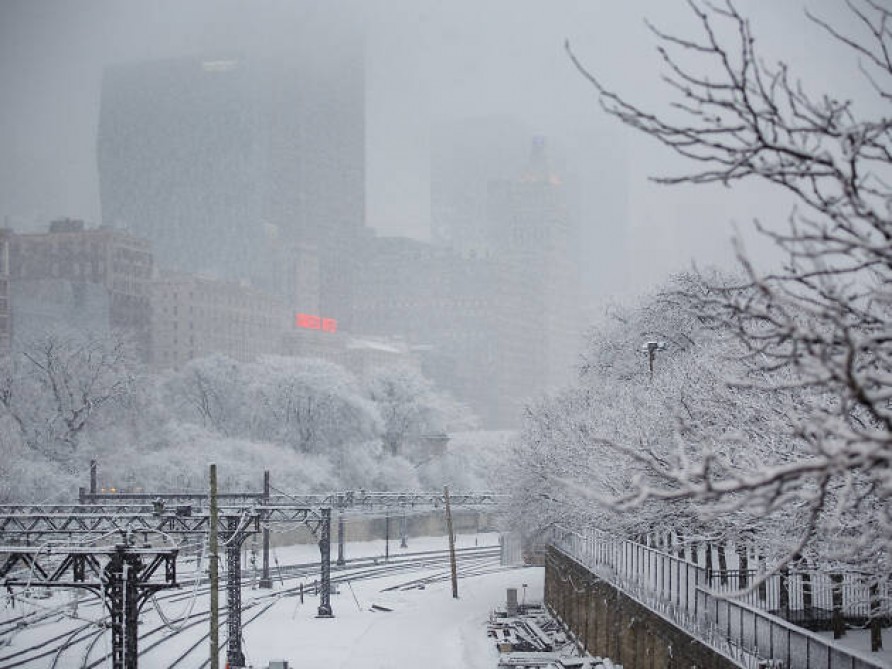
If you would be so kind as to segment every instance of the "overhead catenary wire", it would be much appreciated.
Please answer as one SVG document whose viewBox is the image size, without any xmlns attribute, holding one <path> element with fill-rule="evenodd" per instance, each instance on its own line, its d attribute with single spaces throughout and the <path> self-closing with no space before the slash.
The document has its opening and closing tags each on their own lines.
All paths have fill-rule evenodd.
<svg viewBox="0 0 892 669">
<path fill-rule="evenodd" d="M 205 545 L 203 544 L 196 568 L 196 572 L 198 576 L 194 579 L 191 597 L 184 608 L 182 615 L 173 616 L 173 620 L 167 617 L 157 600 L 156 593 L 152 593 L 151 599 L 154 607 L 160 618 L 166 627 L 173 631 L 180 631 L 192 612 L 197 598 L 198 589 L 201 581 L 200 577 L 203 558 L 205 553 Z"/>
<path fill-rule="evenodd" d="M 369 556 L 350 561 L 357 563 L 353 569 L 331 579 L 333 583 L 349 580 L 362 580 L 422 568 L 440 568 L 445 560 L 441 550 L 414 553 L 387 565 L 373 565 L 368 563 L 374 556 Z M 171 631 L 160 620 L 157 626 L 140 634 L 140 640 L 157 635 L 157 640 L 147 646 L 140 642 L 140 660 L 143 653 L 175 643 L 174 639 L 181 639 L 207 620 L 207 611 L 192 614 L 189 621 L 180 632 Z M 299 587 L 291 587 L 266 594 L 246 603 L 244 610 L 253 609 L 259 613 L 245 621 L 245 625 L 258 618 L 277 602 L 286 597 L 296 597 L 299 593 Z M 481 549 L 465 549 L 472 553 L 462 560 L 470 567 L 462 570 L 462 576 L 481 572 L 478 567 L 470 564 L 481 560 L 478 554 L 482 551 L 497 551 L 499 547 L 491 546 Z M 313 566 L 313 562 L 288 566 L 287 579 L 305 579 L 313 576 L 305 568 Z M 101 634 L 107 653 L 101 657 L 75 666 L 84 666 L 96 669 L 106 665 L 109 657 L 108 648 L 109 639 L 108 634 Z M 49 657 L 56 652 L 56 645 L 47 648 L 48 639 L 44 639 L 40 646 L 33 648 L 31 652 L 45 653 L 44 657 Z M 32 666 L 34 657 L 23 662 L 7 665 L 8 656 L 0 657 L 0 666 Z M 159 595 L 159 600 L 184 598 L 184 594 L 171 592 L 166 595 Z M 190 662 L 188 654 L 176 666 L 196 667 L 195 658 Z M 76 639 L 74 644 L 92 643 L 87 635 L 84 639 Z M 206 641 L 206 636 L 194 645 L 198 650 Z M 98 635 L 93 641 L 94 645 L 100 642 Z M 70 630 L 55 643 L 60 643 Z M 291 570 L 294 566 L 299 568 L 296 572 Z M 498 557 L 492 554 L 489 559 Z M 403 585 L 411 585 L 411 581 Z"/>
</svg>

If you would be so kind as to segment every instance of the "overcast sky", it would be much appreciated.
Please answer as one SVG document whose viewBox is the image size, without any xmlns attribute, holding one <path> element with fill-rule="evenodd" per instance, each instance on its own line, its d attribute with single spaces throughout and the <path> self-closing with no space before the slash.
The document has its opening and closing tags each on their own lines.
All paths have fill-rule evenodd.
<svg viewBox="0 0 892 669">
<path fill-rule="evenodd" d="M 352 0 L 1 0 L 0 7 L 0 213 L 16 229 L 31 229 L 64 214 L 100 223 L 95 147 L 101 75 L 105 64 L 198 53 L 229 48 L 243 51 L 288 42 L 308 12 L 325 12 L 367 28 L 367 222 L 385 234 L 429 235 L 428 135 L 431 122 L 491 114 L 510 114 L 565 148 L 570 167 L 577 173 L 584 191 L 586 257 L 604 269 L 586 276 L 601 283 L 601 292 L 632 292 L 644 289 L 667 272 L 691 263 L 729 263 L 731 224 L 746 228 L 754 216 L 782 223 L 789 204 L 754 187 L 726 190 L 667 189 L 648 183 L 647 176 L 677 169 L 679 164 L 657 146 L 625 130 L 601 112 L 591 88 L 572 67 L 562 47 L 568 38 L 581 59 L 607 83 L 637 102 L 660 108 L 668 92 L 659 82 L 660 62 L 643 17 L 671 30 L 691 34 L 695 27 L 683 0 Z M 853 25 L 836 0 L 752 0 L 737 3 L 751 16 L 763 57 L 788 60 L 812 90 L 858 94 L 855 60 L 843 50 L 827 47 L 828 39 L 804 18 L 803 4 L 846 27 Z"/>
</svg>

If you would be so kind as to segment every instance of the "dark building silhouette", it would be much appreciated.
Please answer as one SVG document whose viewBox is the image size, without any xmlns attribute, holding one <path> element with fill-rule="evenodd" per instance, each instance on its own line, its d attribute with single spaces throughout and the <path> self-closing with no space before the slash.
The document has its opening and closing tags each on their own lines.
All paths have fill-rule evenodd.
<svg viewBox="0 0 892 669">
<path fill-rule="evenodd" d="M 350 311 L 356 240 L 364 221 L 364 72 L 362 42 L 345 33 L 300 40 L 288 54 L 233 55 L 225 54 L 116 66 L 105 71 L 97 145 L 103 222 L 127 228 L 151 240 L 159 267 L 242 280 L 294 302 L 290 307 L 303 308 L 291 282 L 296 273 L 292 266 L 300 248 L 310 245 L 318 251 L 319 309 L 346 324 Z M 330 44 L 323 52 L 317 48 L 320 38 Z"/>
</svg>

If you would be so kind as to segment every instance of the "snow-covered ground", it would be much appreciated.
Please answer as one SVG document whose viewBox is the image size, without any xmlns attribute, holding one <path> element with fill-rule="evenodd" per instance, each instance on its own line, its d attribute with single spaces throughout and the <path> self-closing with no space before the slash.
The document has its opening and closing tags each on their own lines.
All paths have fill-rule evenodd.
<svg viewBox="0 0 892 669">
<path fill-rule="evenodd" d="M 281 600 L 270 613 L 269 619 L 262 626 L 246 628 L 245 635 L 246 658 L 257 667 L 263 667 L 269 659 L 288 659 L 295 667 L 362 667 L 366 669 L 494 669 L 498 656 L 493 643 L 486 635 L 486 623 L 493 608 L 505 602 L 506 588 L 515 587 L 522 593 L 522 584 L 528 584 L 527 595 L 531 599 L 542 599 L 543 568 L 526 568 L 461 579 L 459 583 L 459 599 L 452 599 L 450 581 L 443 581 L 417 590 L 382 592 L 382 588 L 406 580 L 406 575 L 353 583 L 354 600 L 349 588 L 341 588 L 341 594 L 333 597 L 336 619 L 315 619 L 316 601 L 309 601 L 303 605 L 290 600 Z M 372 604 L 391 609 L 387 612 L 369 610 Z"/>
<path fill-rule="evenodd" d="M 506 588 L 515 587 L 531 601 L 542 600 L 543 569 L 525 568 L 470 575 L 471 567 L 460 567 L 459 600 L 453 600 L 445 567 L 439 566 L 417 571 L 386 575 L 371 579 L 356 578 L 331 597 L 334 619 L 316 619 L 318 598 L 307 593 L 302 604 L 296 596 L 270 599 L 270 590 L 243 588 L 244 653 L 250 666 L 261 669 L 274 659 L 287 659 L 293 667 L 363 667 L 367 669 L 455 669 L 494 669 L 498 656 L 484 628 L 491 610 L 505 602 Z M 56 609 L 62 613 L 46 622 L 27 627 L 6 635 L 10 645 L 0 646 L 0 657 L 72 632 L 88 622 L 105 620 L 105 613 L 88 599 L 82 599 L 75 613 L 69 592 L 57 591 L 47 600 L 17 599 L 16 608 L 0 607 L 0 623 L 28 611 L 40 612 Z M 195 643 L 197 648 L 177 666 L 193 669 L 207 658 L 206 621 L 149 651 L 150 644 L 168 634 L 155 607 L 148 604 L 141 615 L 140 635 L 158 627 L 160 632 L 140 642 L 140 649 L 148 651 L 139 659 L 141 669 L 166 669 Z M 276 577 L 275 560 L 281 565 L 318 562 L 318 549 L 313 543 L 274 549 L 272 557 L 275 594 L 295 585 L 296 579 L 281 581 Z M 207 610 L 208 596 L 198 594 L 191 609 L 186 587 L 179 602 L 163 600 L 158 604 L 169 619 L 175 620 L 185 613 Z M 395 560 L 407 553 L 447 548 L 446 537 L 412 537 L 406 550 L 399 548 L 399 540 L 390 540 L 390 557 Z M 382 565 L 386 542 L 379 540 L 346 543 L 346 558 L 377 557 Z M 456 539 L 457 548 L 498 545 L 498 534 L 459 534 Z M 61 669 L 82 667 L 87 644 L 61 654 L 56 666 Z M 433 574 L 444 578 L 421 589 L 385 589 Z M 845 646 L 868 648 L 867 632 L 850 631 L 842 641 Z M 110 642 L 106 630 L 91 650 L 91 663 L 107 653 Z M 22 665 L 37 668 L 52 666 L 53 654 Z M 262 606 L 251 607 L 256 602 L 272 603 L 269 609 L 254 622 L 247 622 Z M 874 661 L 889 662 L 892 655 L 888 650 L 879 654 L 863 653 Z M 319 576 L 315 566 L 303 580 L 309 584 Z M 225 614 L 225 595 L 221 592 L 221 609 Z M 391 611 L 372 610 L 373 604 Z M 221 653 L 221 666 L 225 666 L 225 651 Z M 883 638 L 889 648 L 888 629 Z M 491 560 L 488 569 L 496 568 Z"/>
<path fill-rule="evenodd" d="M 444 574 L 442 568 L 350 583 L 331 598 L 335 619 L 316 619 L 317 599 L 308 597 L 303 605 L 294 598 L 280 600 L 264 618 L 264 624 L 246 626 L 244 637 L 244 650 L 249 664 L 263 668 L 272 659 L 287 659 L 294 666 L 386 668 L 465 669 L 494 669 L 498 658 L 494 645 L 486 635 L 486 622 L 493 608 L 504 604 L 507 588 L 514 587 L 523 593 L 522 584 L 528 584 L 527 595 L 531 600 L 542 600 L 544 572 L 541 568 L 525 568 L 459 579 L 459 600 L 452 599 L 450 582 L 446 580 L 419 589 L 387 591 L 383 589 L 427 575 Z M 443 549 L 449 547 L 446 537 L 410 538 L 406 549 L 399 548 L 399 540 L 390 540 L 390 556 L 395 558 L 407 552 Z M 313 561 L 319 553 L 313 544 L 276 549 L 275 555 L 281 563 Z M 384 539 L 361 542 L 348 542 L 345 548 L 346 557 L 377 556 L 383 560 L 385 549 Z M 498 545 L 498 534 L 481 534 L 456 535 L 456 548 Z M 370 610 L 373 604 L 393 610 L 387 612 Z"/>
<path fill-rule="evenodd" d="M 307 594 L 302 604 L 297 596 L 271 597 L 270 590 L 243 588 L 243 646 L 249 666 L 265 668 L 270 660 L 287 659 L 293 667 L 317 667 L 412 668 L 496 667 L 497 653 L 486 635 L 485 624 L 492 609 L 504 603 L 506 588 L 515 587 L 532 601 L 542 599 L 543 570 L 539 568 L 500 570 L 495 560 L 489 558 L 485 574 L 472 576 L 473 566 L 459 566 L 459 600 L 452 599 L 448 577 L 421 588 L 384 590 L 426 576 L 447 576 L 445 565 L 365 579 L 357 577 L 330 597 L 335 618 L 316 619 L 318 598 Z M 110 650 L 108 631 L 101 632 L 88 652 L 89 635 L 96 636 L 97 626 L 87 624 L 107 618 L 94 597 L 82 599 L 75 610 L 70 592 L 58 591 L 46 600 L 17 599 L 15 608 L 0 608 L 0 623 L 28 612 L 59 611 L 52 619 L 5 634 L 8 645 L 0 645 L 0 658 L 46 643 L 59 635 L 68 635 L 83 627 L 84 642 L 58 654 L 50 654 L 19 666 L 72 668 L 82 667 L 86 656 L 94 663 Z M 155 606 L 148 604 L 140 615 L 140 669 L 167 669 L 192 646 L 196 647 L 177 666 L 193 669 L 207 658 L 206 620 L 180 634 L 170 636 Z M 159 607 L 174 624 L 183 615 L 208 610 L 208 596 L 201 593 L 190 599 L 188 586 L 177 601 L 159 598 Z M 281 565 L 318 562 L 318 549 L 313 543 L 275 549 L 273 556 Z M 409 538 L 409 548 L 399 549 L 399 541 L 390 541 L 390 556 L 395 560 L 406 553 L 447 548 L 446 537 Z M 383 565 L 384 540 L 347 543 L 347 559 L 373 555 Z M 498 545 L 498 534 L 457 535 L 457 548 Z M 284 594 L 286 588 L 293 588 L 300 579 L 279 580 L 273 567 L 274 593 Z M 254 603 L 272 604 L 256 621 L 248 622 L 263 607 Z M 318 568 L 313 568 L 303 580 L 308 584 L 318 577 Z M 151 644 L 164 638 L 170 639 L 151 650 Z M 221 592 L 221 613 L 225 613 L 225 595 Z M 372 611 L 373 604 L 391 611 Z M 225 648 L 221 655 L 221 666 L 225 666 Z M 225 624 L 221 631 L 221 644 L 225 638 Z"/>
</svg>

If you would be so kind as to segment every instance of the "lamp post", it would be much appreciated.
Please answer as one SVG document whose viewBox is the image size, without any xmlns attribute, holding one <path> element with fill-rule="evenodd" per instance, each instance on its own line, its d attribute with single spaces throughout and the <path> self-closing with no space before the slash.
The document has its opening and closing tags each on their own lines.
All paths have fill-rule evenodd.
<svg viewBox="0 0 892 669">
<path fill-rule="evenodd" d="M 665 351 L 667 348 L 667 343 L 660 341 L 648 341 L 642 345 L 642 349 L 648 356 L 650 381 L 653 382 L 654 364 L 655 356 L 657 351 Z"/>
</svg>

